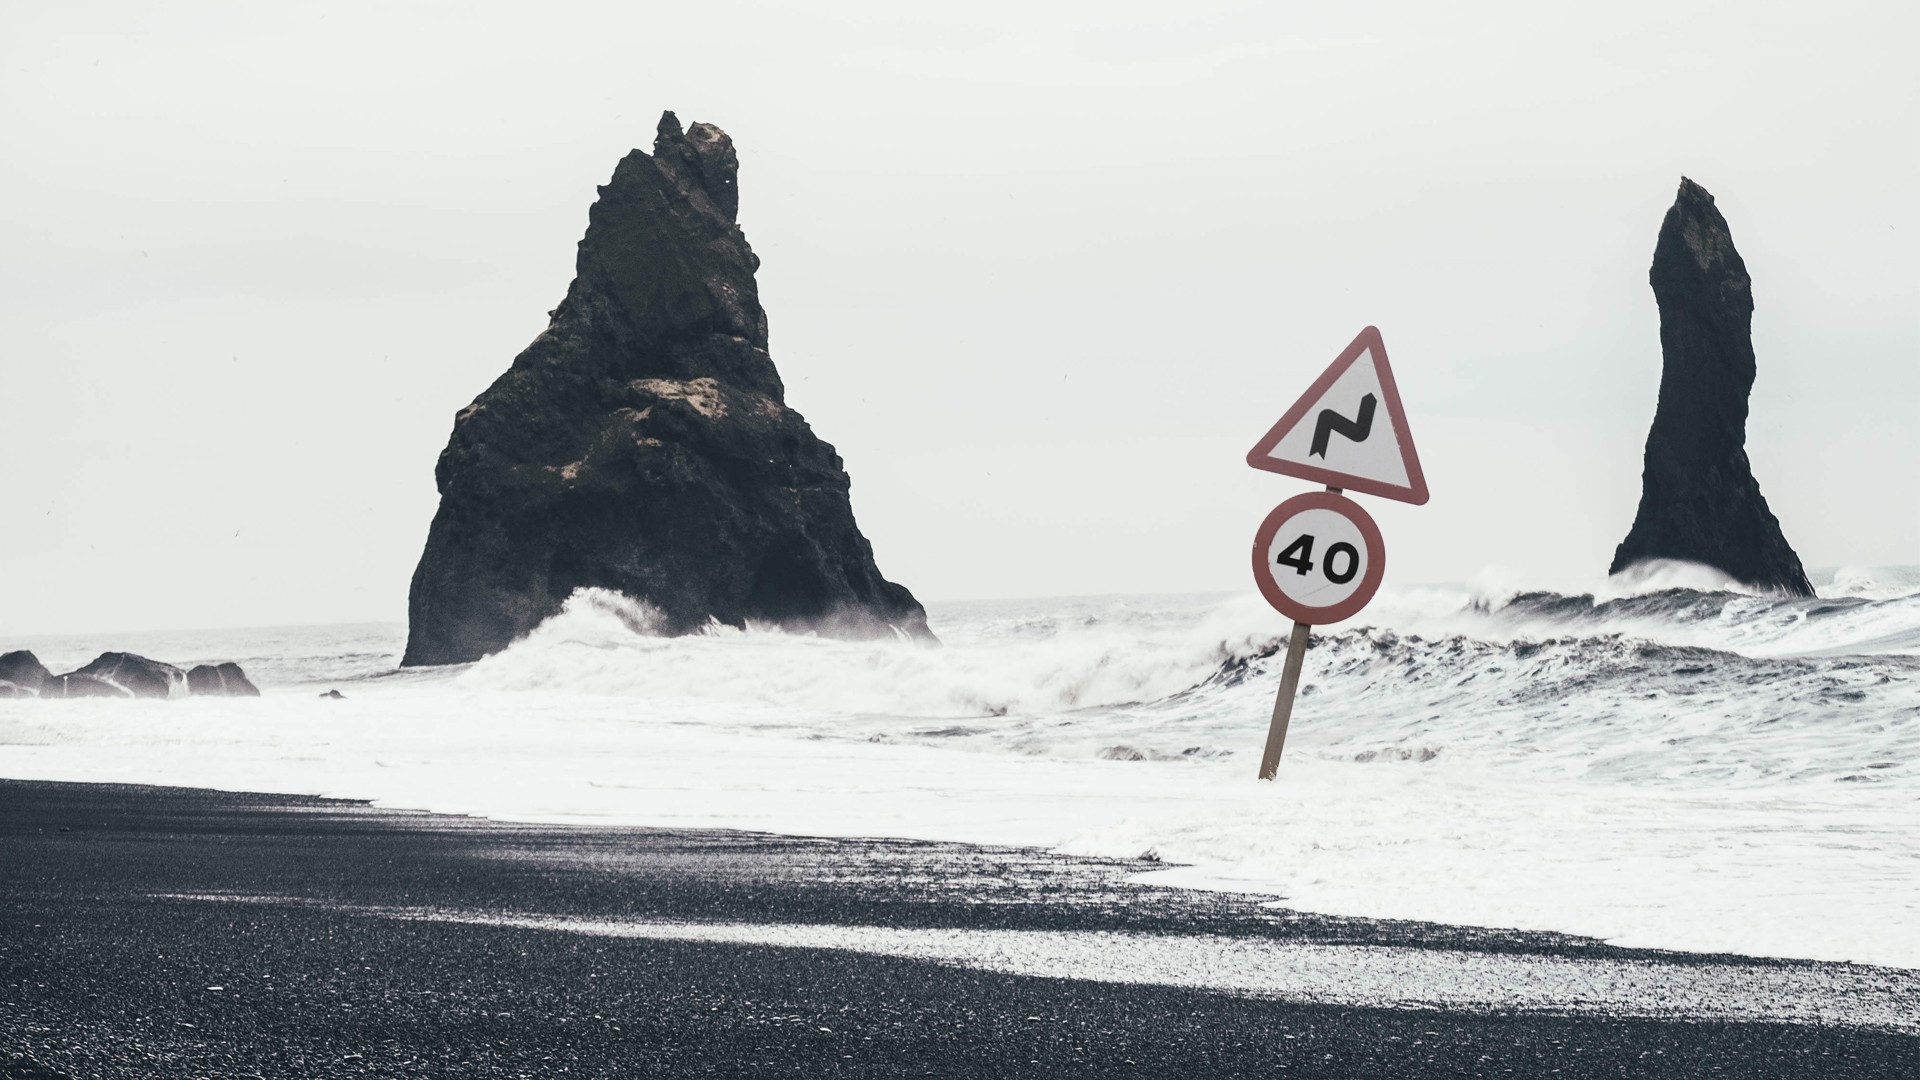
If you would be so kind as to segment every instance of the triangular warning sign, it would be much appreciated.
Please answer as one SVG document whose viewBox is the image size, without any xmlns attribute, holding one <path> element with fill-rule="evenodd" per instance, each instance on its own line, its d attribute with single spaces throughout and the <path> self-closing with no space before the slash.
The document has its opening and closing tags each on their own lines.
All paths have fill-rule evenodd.
<svg viewBox="0 0 1920 1080">
<path fill-rule="evenodd" d="M 1416 504 L 1428 502 L 1429 493 L 1378 329 L 1367 326 L 1246 456 L 1249 466 L 1350 490 Z"/>
</svg>

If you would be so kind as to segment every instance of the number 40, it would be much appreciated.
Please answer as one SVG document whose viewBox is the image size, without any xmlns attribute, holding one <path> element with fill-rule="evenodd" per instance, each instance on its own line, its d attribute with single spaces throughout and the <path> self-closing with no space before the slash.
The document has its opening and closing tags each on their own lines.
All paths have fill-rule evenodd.
<svg viewBox="0 0 1920 1080">
<path fill-rule="evenodd" d="M 1351 544 L 1343 541 L 1329 545 L 1320 565 L 1322 574 L 1333 584 L 1345 584 L 1353 579 L 1359 569 L 1360 561 L 1358 550 Z M 1312 559 L 1316 537 L 1304 533 L 1277 555 L 1276 563 L 1294 568 L 1297 574 L 1305 576 L 1315 568 Z M 1336 563 L 1344 555 L 1344 567 L 1336 569 Z"/>
</svg>

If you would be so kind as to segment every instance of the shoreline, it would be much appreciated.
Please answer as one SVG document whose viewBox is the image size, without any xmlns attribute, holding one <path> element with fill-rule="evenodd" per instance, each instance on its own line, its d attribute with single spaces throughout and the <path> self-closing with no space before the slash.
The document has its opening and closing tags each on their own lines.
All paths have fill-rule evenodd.
<svg viewBox="0 0 1920 1080">
<path fill-rule="evenodd" d="M 1269 897 L 1170 888 L 1128 879 L 1155 864 L 960 844 L 693 830 L 541 825 L 383 809 L 358 801 L 171 788 L 0 780 L 0 860 L 17 869 L 0 886 L 0 1075 L 404 1075 L 439 1053 L 429 1072 L 502 1077 L 561 1054 L 577 1074 L 1035 1075 L 1364 1075 L 1592 1075 L 1873 1076 L 1920 1068 L 1920 976 L 1902 969 L 1624 949 L 1577 937 L 1314 915 L 1272 907 Z"/>
<path fill-rule="evenodd" d="M 1191 828 L 1206 808 L 1249 815 L 1235 835 L 1258 838 L 1264 820 L 1276 836 L 1297 835 L 1291 814 L 1344 804 L 1341 783 L 1358 767 L 1335 761 L 1295 773 L 1286 792 L 1210 788 L 1189 768 L 1159 773 L 1148 787 L 1159 803 L 1138 829 L 1113 789 L 1074 790 L 1098 810 L 1083 817 L 1106 823 L 1080 832 L 1040 826 L 1051 808 L 1043 793 L 1053 782 L 1079 783 L 1079 771 L 1043 759 L 1017 760 L 1003 773 L 976 769 L 935 779 L 940 799 L 915 802 L 912 813 L 874 815 L 864 784 L 891 782 L 866 761 L 860 780 L 837 792 L 800 778 L 814 771 L 794 767 L 793 754 L 822 755 L 823 768 L 845 769 L 840 742 L 763 745 L 728 735 L 741 757 L 718 754 L 711 745 L 680 747 L 674 729 L 649 729 L 636 743 L 627 731 L 563 748 L 530 775 L 506 764 L 513 754 L 497 754 L 475 774 L 493 786 L 480 796 L 471 777 L 449 788 L 410 743 L 334 759 L 292 758 L 293 770 L 268 780 L 275 796 L 363 801 L 378 809 L 556 828 L 716 831 L 854 841 L 889 840 L 1045 851 L 1068 857 L 1127 863 L 1143 887 L 1218 892 L 1330 918 L 1467 927 L 1491 933 L 1535 934 L 1652 953 L 1843 964 L 1919 972 L 1904 894 L 1876 893 L 1878 906 L 1852 907 L 1816 926 L 1780 934 L 1782 905 L 1720 895 L 1707 903 L 1729 921 L 1710 923 L 1683 907 L 1651 907 L 1637 925 L 1633 895 L 1619 894 L 1606 905 L 1562 904 L 1596 852 L 1572 846 L 1593 830 L 1563 831 L 1558 848 L 1535 836 L 1524 850 L 1541 865 L 1511 860 L 1476 868 L 1492 888 L 1472 891 L 1473 875 L 1446 876 L 1445 837 L 1408 816 L 1429 805 L 1471 815 L 1470 789 L 1457 791 L 1421 770 L 1370 769 L 1363 779 L 1392 791 L 1370 811 L 1393 815 L 1388 826 L 1442 842 L 1423 862 L 1442 874 L 1430 896 L 1407 892 L 1417 869 L 1342 860 L 1341 851 L 1294 851 L 1294 857 L 1334 860 L 1318 877 L 1294 873 L 1269 851 L 1253 877 L 1216 851 L 1163 843 L 1166 825 Z M 189 744 L 151 746 L 149 756 L 112 779 L 71 779 L 91 772 L 68 746 L 60 759 L 14 759 L 12 776 L 45 783 L 120 784 L 239 793 L 249 791 L 235 761 L 193 759 Z M 1660 807 L 1688 797 L 1668 790 L 1638 792 L 1625 804 L 1618 793 L 1573 785 L 1554 789 L 1561 822 L 1587 815 L 1565 812 L 1567 800 L 1636 822 L 1653 822 Z M 1775 798 L 1742 793 L 1718 807 L 1721 838 L 1780 824 Z M 704 770 L 693 783 L 702 793 L 688 801 L 687 777 L 630 780 L 615 773 L 638 754 L 689 758 Z M 1696 891 L 1728 866 L 1750 873 L 1738 849 L 1679 867 Z M 889 747 L 890 756 L 919 767 L 980 765 L 973 754 L 932 760 L 939 750 L 916 746 Z M 1872 803 L 1858 808 L 1874 830 L 1894 830 L 1906 816 Z M 1403 895 L 1381 904 L 1364 874 L 1395 873 Z M 1502 881 L 1519 882 L 1522 903 L 1508 903 Z M 95 723 L 111 739 L 121 719 L 106 715 Z M 1356 873 L 1361 891 L 1341 890 L 1342 873 Z M 717 811 L 716 791 L 745 797 Z M 1856 800 L 1879 793 L 1853 787 L 1841 793 Z M 1542 888 L 1540 873 L 1559 874 L 1558 884 Z M 1539 895 L 1556 898 L 1545 909 L 1531 902 Z M 1165 862 L 1125 857 L 1152 852 Z M 604 744 L 605 757 L 581 752 Z M 1119 768 L 1160 768 L 1151 761 Z M 1520 876 L 1488 878 L 1491 869 Z"/>
<path fill-rule="evenodd" d="M 1272 705 L 1265 605 L 1158 603 L 989 605 L 936 651 L 775 635 L 648 638 L 600 608 L 565 614 L 514 647 L 464 671 L 409 673 L 342 687 L 348 700 L 273 694 L 263 701 L 71 702 L 56 708 L 0 701 L 0 775 L 320 794 L 502 820 L 758 830 L 807 836 L 884 836 L 1030 847 L 1105 858 L 1158 854 L 1172 870 L 1156 883 L 1264 893 L 1295 909 L 1368 918 L 1555 931 L 1635 947 L 1920 968 L 1920 895 L 1912 891 L 1914 793 L 1911 659 L 1699 659 L 1698 648 L 1790 639 L 1796 648 L 1855 640 L 1913 620 L 1855 604 L 1817 614 L 1712 595 L 1654 596 L 1606 610 L 1580 597 L 1549 595 L 1495 613 L 1452 594 L 1403 603 L 1382 627 L 1324 636 L 1307 663 L 1315 702 L 1295 727 L 1281 784 L 1257 784 L 1244 757 Z M 286 636 L 262 646 L 262 675 L 312 677 L 358 661 L 379 643 L 331 633 Z"/>
</svg>

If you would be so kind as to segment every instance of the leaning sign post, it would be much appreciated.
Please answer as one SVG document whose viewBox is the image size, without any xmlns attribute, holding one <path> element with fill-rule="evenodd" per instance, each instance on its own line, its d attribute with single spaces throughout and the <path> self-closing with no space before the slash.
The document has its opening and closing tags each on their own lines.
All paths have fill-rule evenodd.
<svg viewBox="0 0 1920 1080">
<path fill-rule="evenodd" d="M 1275 778 L 1312 626 L 1352 618 L 1373 598 L 1385 571 L 1385 549 L 1379 528 L 1365 510 L 1341 493 L 1349 490 L 1422 505 L 1429 493 L 1379 331 L 1369 325 L 1346 348 L 1246 456 L 1251 467 L 1325 484 L 1326 491 L 1300 494 L 1272 509 L 1258 529 L 1251 553 L 1258 589 L 1271 605 L 1294 622 L 1259 774 L 1264 781 Z"/>
</svg>

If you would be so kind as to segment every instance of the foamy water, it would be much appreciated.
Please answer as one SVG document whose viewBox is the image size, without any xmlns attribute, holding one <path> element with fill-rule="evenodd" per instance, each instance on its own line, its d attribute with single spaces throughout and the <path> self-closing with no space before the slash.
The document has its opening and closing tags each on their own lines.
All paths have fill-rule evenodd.
<svg viewBox="0 0 1920 1080">
<path fill-rule="evenodd" d="M 1187 864 L 1149 876 L 1166 883 L 1266 892 L 1307 911 L 1583 933 L 1621 944 L 1920 966 L 1920 572 L 1895 568 L 1837 572 L 1812 602 L 1742 595 L 1681 569 L 1590 596 L 1496 585 L 1388 591 L 1352 625 L 1318 630 L 1278 782 L 1254 781 L 1286 625 L 1255 598 L 1129 597 L 946 606 L 931 613 L 944 646 L 843 642 L 739 630 L 669 640 L 648 635 L 646 611 L 616 595 L 584 592 L 526 640 L 474 666 L 394 673 L 404 628 L 375 626 L 21 641 L 59 671 L 117 647 L 177 662 L 237 659 L 267 691 L 262 700 L 0 702 L 0 776 L 126 781 L 371 798 L 392 805 L 528 820 L 742 828 L 817 835 L 881 835 L 1013 844 Z"/>
</svg>

